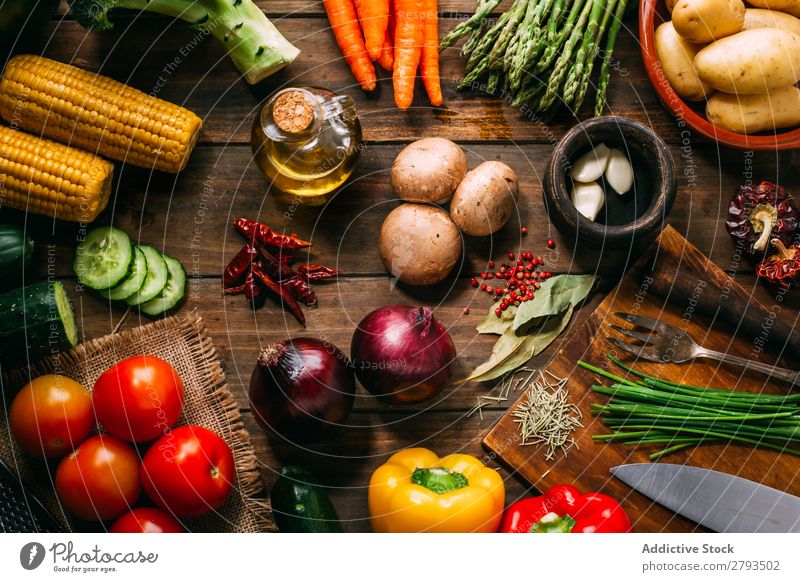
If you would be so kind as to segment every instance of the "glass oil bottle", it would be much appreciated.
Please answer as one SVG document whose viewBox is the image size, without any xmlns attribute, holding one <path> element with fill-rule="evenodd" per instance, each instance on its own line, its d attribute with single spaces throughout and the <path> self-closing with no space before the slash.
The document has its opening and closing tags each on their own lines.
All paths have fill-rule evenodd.
<svg viewBox="0 0 800 582">
<path fill-rule="evenodd" d="M 252 129 L 251 144 L 256 163 L 278 195 L 285 200 L 306 205 L 320 205 L 325 203 L 353 172 L 361 149 L 362 139 L 361 129 L 353 100 L 349 96 L 338 95 L 326 89 L 315 87 L 282 89 L 267 100 L 257 115 Z"/>
</svg>

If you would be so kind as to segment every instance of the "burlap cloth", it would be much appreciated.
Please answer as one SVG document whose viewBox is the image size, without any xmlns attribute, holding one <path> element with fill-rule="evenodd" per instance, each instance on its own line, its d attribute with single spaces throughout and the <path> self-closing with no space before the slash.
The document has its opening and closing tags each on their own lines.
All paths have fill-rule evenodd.
<svg viewBox="0 0 800 582">
<path fill-rule="evenodd" d="M 236 466 L 236 482 L 230 498 L 222 508 L 205 516 L 182 521 L 189 531 L 206 532 L 252 532 L 275 531 L 268 500 L 257 498 L 262 492 L 261 475 L 253 447 L 240 415 L 238 406 L 226 383 L 224 374 L 211 339 L 207 335 L 201 318 L 193 312 L 186 317 L 172 317 L 127 331 L 86 342 L 69 351 L 42 361 L 29 368 L 14 371 L 2 377 L 2 389 L 6 405 L 0 418 L 0 457 L 18 474 L 24 485 L 38 497 L 68 529 L 75 529 L 71 519 L 58 502 L 52 486 L 56 464 L 49 465 L 27 458 L 15 443 L 8 426 L 7 407 L 16 392 L 32 378 L 48 373 L 59 373 L 71 377 L 90 390 L 101 373 L 122 359 L 139 354 L 150 354 L 160 357 L 175 367 L 185 385 L 185 405 L 178 424 L 201 425 L 219 434 L 232 449 Z"/>
</svg>

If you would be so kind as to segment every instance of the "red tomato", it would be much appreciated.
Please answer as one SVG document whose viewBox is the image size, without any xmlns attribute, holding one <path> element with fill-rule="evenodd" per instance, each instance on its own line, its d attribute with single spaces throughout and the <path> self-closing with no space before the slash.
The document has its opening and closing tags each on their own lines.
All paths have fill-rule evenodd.
<svg viewBox="0 0 800 582">
<path fill-rule="evenodd" d="M 198 516 L 222 506 L 230 495 L 235 474 L 235 467 L 232 453 L 225 441 L 212 431 L 198 426 L 180 426 L 154 443 L 144 456 L 141 471 L 141 479 L 145 492 L 157 505 L 179 517 L 189 517 Z"/>
<path fill-rule="evenodd" d="M 116 519 L 108 531 L 114 533 L 182 533 L 185 531 L 180 523 L 173 517 L 167 513 L 159 509 L 146 507 L 141 507 L 132 510 Z"/>
<path fill-rule="evenodd" d="M 9 411 L 11 431 L 20 447 L 28 454 L 35 457 L 58 458 L 71 451 L 88 437 L 94 426 L 91 394 L 80 384 L 68 377 L 59 375 L 44 375 L 33 380 L 18 393 L 13 402 Z"/>
<path fill-rule="evenodd" d="M 110 434 L 125 441 L 146 442 L 166 434 L 179 418 L 183 405 L 185 391 L 176 370 L 169 364 L 156 356 L 140 355 L 123 360 L 102 374 L 96 382 L 92 393 L 96 417 Z"/>
<path fill-rule="evenodd" d="M 129 445 L 111 436 L 101 435 L 89 438 L 76 450 L 62 460 L 57 469 L 55 479 L 55 486 L 60 502 L 71 512 L 84 520 L 106 520 L 115 518 L 131 508 L 138 499 L 141 489 L 139 474 L 139 459 L 135 450 Z"/>
</svg>

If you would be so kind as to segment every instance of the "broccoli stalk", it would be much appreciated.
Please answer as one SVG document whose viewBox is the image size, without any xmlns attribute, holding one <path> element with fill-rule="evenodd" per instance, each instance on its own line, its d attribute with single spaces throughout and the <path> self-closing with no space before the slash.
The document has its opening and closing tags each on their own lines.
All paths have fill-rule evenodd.
<svg viewBox="0 0 800 582">
<path fill-rule="evenodd" d="M 249 83 L 254 84 L 290 63 L 298 56 L 300 51 L 286 40 L 260 9 L 250 0 L 68 0 L 76 20 L 84 27 L 91 30 L 107 30 L 113 27 L 107 16 L 109 11 L 119 8 L 154 12 L 187 21 L 196 29 L 206 31 L 223 43 L 235 65 Z"/>
</svg>

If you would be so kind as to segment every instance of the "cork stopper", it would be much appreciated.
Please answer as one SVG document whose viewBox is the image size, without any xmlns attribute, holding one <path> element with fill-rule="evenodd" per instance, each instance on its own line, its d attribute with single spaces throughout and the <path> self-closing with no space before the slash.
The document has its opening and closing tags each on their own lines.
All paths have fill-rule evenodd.
<svg viewBox="0 0 800 582">
<path fill-rule="evenodd" d="M 314 117 L 314 108 L 307 96 L 303 92 L 295 91 L 287 91 L 279 96 L 273 105 L 272 114 L 275 124 L 283 131 L 289 133 L 298 133 L 304 131 L 312 124 Z"/>
</svg>

